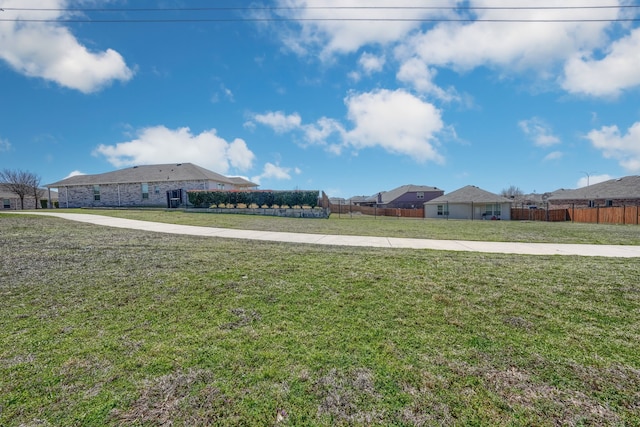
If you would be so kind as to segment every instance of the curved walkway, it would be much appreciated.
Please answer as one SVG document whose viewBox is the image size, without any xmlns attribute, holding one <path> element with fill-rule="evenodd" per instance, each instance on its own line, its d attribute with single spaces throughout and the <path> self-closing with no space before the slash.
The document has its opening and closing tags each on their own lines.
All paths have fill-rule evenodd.
<svg viewBox="0 0 640 427">
<path fill-rule="evenodd" d="M 314 234 L 232 229 L 160 223 L 89 214 L 46 212 L 17 212 L 12 213 L 53 216 L 69 220 L 105 226 L 174 234 L 269 241 L 309 244 L 367 247 L 422 249 L 533 255 L 562 255 L 628 258 L 640 257 L 640 246 L 532 243 L 463 241 L 457 240 L 438 240 L 403 238 L 362 236 Z"/>
</svg>

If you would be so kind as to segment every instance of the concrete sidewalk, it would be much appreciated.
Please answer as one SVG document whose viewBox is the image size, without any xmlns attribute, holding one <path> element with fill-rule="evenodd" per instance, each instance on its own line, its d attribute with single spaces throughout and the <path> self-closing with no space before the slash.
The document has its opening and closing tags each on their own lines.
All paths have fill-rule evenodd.
<svg viewBox="0 0 640 427">
<path fill-rule="evenodd" d="M 640 246 L 531 243 L 462 241 L 458 240 L 438 240 L 403 238 L 362 236 L 311 234 L 231 229 L 159 223 L 88 214 L 49 212 L 15 212 L 10 213 L 53 216 L 69 220 L 105 226 L 174 234 L 241 239 L 308 244 L 366 247 L 422 249 L 475 252 L 533 255 L 562 255 L 628 258 L 640 257 Z"/>
</svg>

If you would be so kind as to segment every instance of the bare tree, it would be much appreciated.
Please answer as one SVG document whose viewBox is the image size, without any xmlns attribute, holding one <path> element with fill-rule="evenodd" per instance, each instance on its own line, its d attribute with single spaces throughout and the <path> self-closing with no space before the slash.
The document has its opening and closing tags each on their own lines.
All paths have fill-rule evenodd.
<svg viewBox="0 0 640 427">
<path fill-rule="evenodd" d="M 524 194 L 522 190 L 519 187 L 512 185 L 507 188 L 502 190 L 501 194 L 502 196 L 507 198 L 516 199 L 521 198 Z"/>
<path fill-rule="evenodd" d="M 24 209 L 24 198 L 28 195 L 33 195 L 35 199 L 36 209 L 37 209 L 38 200 L 40 195 L 40 191 L 39 187 L 41 178 L 38 175 L 28 171 L 4 169 L 5 170 L 0 171 L 0 183 L 4 185 L 6 189 L 15 194 L 19 197 L 21 205 L 21 209 Z"/>
</svg>

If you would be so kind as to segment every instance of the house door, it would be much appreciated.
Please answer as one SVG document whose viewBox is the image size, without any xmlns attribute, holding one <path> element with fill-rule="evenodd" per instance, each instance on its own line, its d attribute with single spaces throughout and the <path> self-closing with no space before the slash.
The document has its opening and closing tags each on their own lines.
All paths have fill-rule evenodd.
<svg viewBox="0 0 640 427">
<path fill-rule="evenodd" d="M 171 209 L 180 207 L 182 204 L 183 191 L 182 189 L 178 189 L 176 190 L 171 190 L 167 191 L 167 207 Z"/>
</svg>

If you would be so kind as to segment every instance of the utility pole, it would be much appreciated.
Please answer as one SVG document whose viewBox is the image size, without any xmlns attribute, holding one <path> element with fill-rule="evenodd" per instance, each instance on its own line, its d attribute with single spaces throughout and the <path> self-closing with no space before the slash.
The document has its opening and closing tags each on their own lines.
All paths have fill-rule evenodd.
<svg viewBox="0 0 640 427">
<path fill-rule="evenodd" d="M 587 178 L 587 186 L 591 185 L 590 184 L 590 176 L 595 173 L 597 173 L 596 171 L 590 172 L 581 171 L 581 173 L 585 174 Z"/>
</svg>

